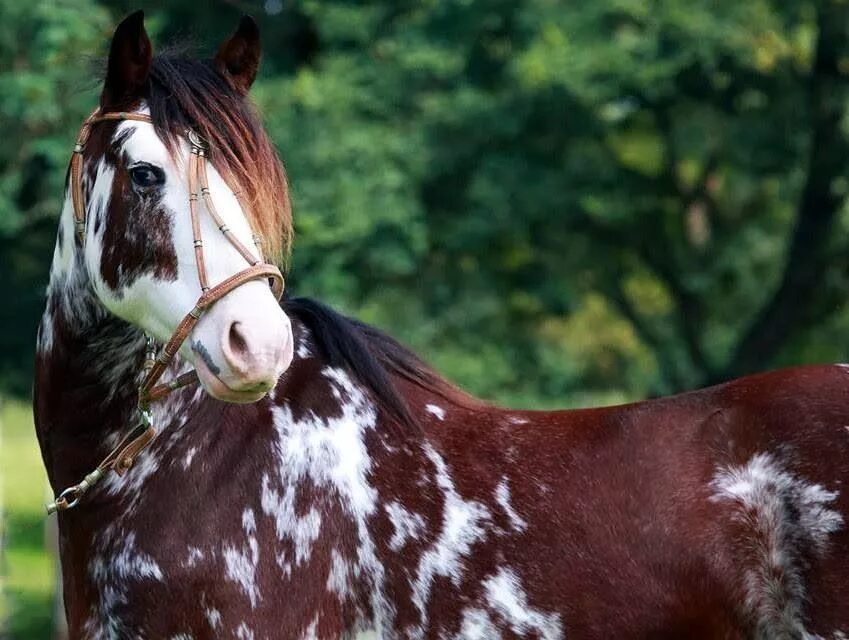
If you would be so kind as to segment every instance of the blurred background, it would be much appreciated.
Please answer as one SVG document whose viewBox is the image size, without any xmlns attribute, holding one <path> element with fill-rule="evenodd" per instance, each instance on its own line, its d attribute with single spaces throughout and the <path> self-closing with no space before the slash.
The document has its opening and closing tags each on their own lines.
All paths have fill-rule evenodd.
<svg viewBox="0 0 849 640">
<path fill-rule="evenodd" d="M 156 3 L 84 0 L 0 1 L 0 270 L 3 290 L 0 306 L 0 471 L 4 479 L 0 552 L 0 637 L 50 638 L 53 562 L 45 552 L 41 505 L 45 487 L 28 407 L 36 326 L 40 316 L 67 164 L 79 124 L 96 104 L 102 63 L 112 30 L 123 14 L 145 8 L 154 44 L 189 43 L 201 56 L 210 57 L 244 12 L 253 14 L 261 26 L 265 56 L 253 95 L 291 178 L 297 236 L 287 285 L 293 294 L 313 296 L 387 330 L 470 391 L 500 403 L 536 408 L 598 405 L 678 392 L 772 367 L 849 359 L 849 211 L 847 205 L 849 148 L 849 3 L 844 1 L 732 0 L 430 0 L 210 2 L 183 0 Z"/>
</svg>

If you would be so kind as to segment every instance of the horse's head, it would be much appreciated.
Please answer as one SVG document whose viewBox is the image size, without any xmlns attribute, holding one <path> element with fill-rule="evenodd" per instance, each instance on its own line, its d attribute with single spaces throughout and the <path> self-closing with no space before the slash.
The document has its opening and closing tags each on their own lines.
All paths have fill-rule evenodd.
<svg viewBox="0 0 849 640">
<path fill-rule="evenodd" d="M 83 151 L 82 185 L 85 192 L 85 235 L 78 243 L 94 293 L 107 310 L 165 343 L 202 294 L 196 247 L 198 243 L 190 212 L 190 191 L 202 191 L 190 183 L 190 131 L 200 135 L 210 162 L 205 162 L 210 200 L 195 198 L 208 286 L 213 287 L 248 267 L 245 255 L 222 233 L 212 214 L 212 206 L 242 249 L 259 259 L 261 246 L 271 257 L 283 257 L 291 230 L 286 182 L 279 160 L 244 96 L 254 80 L 260 56 L 258 30 L 250 18 L 243 19 L 234 35 L 222 45 L 214 61 L 201 61 L 153 55 L 140 11 L 121 22 L 113 37 L 99 113 L 123 112 L 149 115 L 149 121 L 128 119 L 93 123 Z M 292 360 L 292 326 L 264 278 L 236 286 L 206 310 L 180 347 L 180 354 L 195 366 L 205 391 L 222 400 L 238 402 L 256 401 L 271 389 Z"/>
</svg>

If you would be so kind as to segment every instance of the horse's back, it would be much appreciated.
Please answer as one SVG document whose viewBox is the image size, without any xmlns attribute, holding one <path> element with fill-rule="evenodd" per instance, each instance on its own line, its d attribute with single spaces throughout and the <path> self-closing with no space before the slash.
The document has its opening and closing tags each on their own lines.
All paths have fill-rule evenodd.
<svg viewBox="0 0 849 640">
<path fill-rule="evenodd" d="M 711 484 L 714 491 L 711 499 L 725 511 L 724 527 L 735 547 L 733 556 L 745 570 L 742 589 L 747 607 L 759 622 L 759 632 L 765 637 L 804 637 L 805 632 L 828 638 L 845 638 L 849 630 L 849 594 L 844 585 L 849 569 L 849 366 L 839 365 L 794 368 L 745 378 L 715 389 L 724 409 L 711 419 L 704 436 L 717 450 L 717 470 Z"/>
<path fill-rule="evenodd" d="M 693 522 L 701 520 L 702 533 L 694 538 L 703 542 L 707 566 L 712 576 L 732 576 L 727 593 L 737 597 L 736 606 L 752 624 L 759 638 L 801 638 L 814 633 L 828 639 L 849 632 L 849 593 L 842 578 L 849 574 L 849 490 L 849 367 L 836 365 L 793 368 L 746 377 L 718 386 L 634 407 L 632 419 L 622 419 L 638 432 L 643 426 L 653 443 L 668 443 L 658 457 L 672 467 L 668 472 L 679 478 L 683 499 L 675 505 Z M 693 532 L 694 527 L 679 523 L 681 533 Z M 674 436 L 663 438 L 663 430 Z"/>
<path fill-rule="evenodd" d="M 849 596 L 840 579 L 849 573 L 849 493 L 843 488 L 849 484 L 849 367 L 828 366 L 796 368 L 747 377 L 714 387 L 667 398 L 603 409 L 513 415 L 510 438 L 497 434 L 512 458 L 534 464 L 507 466 L 513 500 L 528 525 L 514 562 L 533 566 L 541 584 L 537 592 L 550 607 L 566 611 L 564 621 L 580 637 L 613 637 L 630 629 L 648 629 L 652 638 L 673 628 L 678 637 L 726 637 L 800 638 L 811 632 L 828 639 L 849 631 Z M 538 560 L 549 556 L 557 548 L 561 556 L 541 565 Z"/>
</svg>

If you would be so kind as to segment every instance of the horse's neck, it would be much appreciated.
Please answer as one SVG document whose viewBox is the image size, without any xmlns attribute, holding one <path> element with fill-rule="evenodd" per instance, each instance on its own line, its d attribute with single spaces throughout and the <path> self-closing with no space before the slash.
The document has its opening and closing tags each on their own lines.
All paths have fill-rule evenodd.
<svg viewBox="0 0 849 640">
<path fill-rule="evenodd" d="M 388 545 L 400 544 L 415 531 L 416 521 L 405 522 L 400 490 L 432 466 L 421 453 L 427 446 L 401 438 L 381 421 L 385 418 L 366 390 L 345 371 L 327 365 L 307 329 L 293 317 L 295 352 L 293 363 L 266 403 L 269 411 L 227 407 L 229 420 L 241 415 L 266 416 L 271 420 L 264 431 L 273 442 L 265 443 L 256 459 L 239 453 L 238 463 L 260 465 L 256 476 L 260 493 L 258 508 L 249 518 L 271 517 L 279 539 L 291 541 L 291 555 L 278 558 L 283 573 L 319 567 L 333 577 L 319 592 L 355 600 L 361 615 L 384 617 L 383 567 L 372 528 L 375 517 L 402 522 Z M 64 257 L 62 244 L 73 244 L 73 237 L 66 234 L 57 249 L 45 311 L 39 333 L 35 395 L 36 424 L 45 462 L 55 489 L 79 481 L 131 425 L 137 399 L 138 374 L 144 357 L 144 336 L 139 330 L 107 313 L 92 293 L 82 264 L 74 254 Z M 396 497 L 386 503 L 387 486 L 375 486 L 377 477 L 397 488 L 389 492 Z M 182 419 L 190 420 L 194 409 L 184 405 Z M 167 404 L 158 404 L 160 415 L 167 413 Z M 226 446 L 227 439 L 222 437 L 216 447 Z M 409 496 L 418 491 L 410 485 Z M 162 448 L 158 455 L 171 455 Z M 167 429 L 167 420 L 158 425 Z"/>
</svg>

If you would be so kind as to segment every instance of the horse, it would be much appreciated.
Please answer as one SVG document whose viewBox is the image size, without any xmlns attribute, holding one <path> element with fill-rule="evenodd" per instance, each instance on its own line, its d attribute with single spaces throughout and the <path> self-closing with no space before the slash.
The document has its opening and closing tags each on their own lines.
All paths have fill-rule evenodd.
<svg viewBox="0 0 849 640">
<path fill-rule="evenodd" d="M 844 366 L 810 366 L 756 375 L 681 395 L 614 407 L 561 411 L 508 410 L 479 400 L 456 388 L 390 336 L 309 298 L 282 297 L 267 282 L 291 245 L 292 225 L 285 172 L 247 97 L 262 53 L 257 25 L 247 16 L 210 61 L 153 52 L 140 11 L 127 17 L 114 32 L 99 107 L 78 144 L 61 216 L 37 347 L 34 404 L 37 438 L 57 503 L 63 588 L 70 638 L 139 638 L 338 639 L 370 630 L 379 638 L 490 640 L 517 638 L 845 639 L 849 633 L 849 492 L 849 370 Z M 150 381 L 155 365 L 167 382 Z"/>
</svg>

